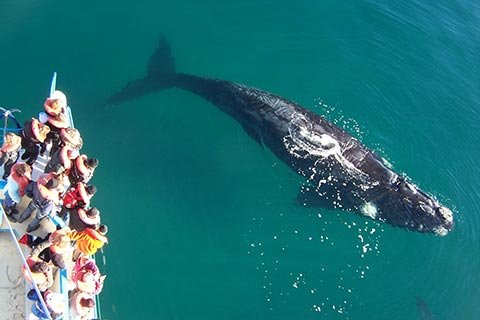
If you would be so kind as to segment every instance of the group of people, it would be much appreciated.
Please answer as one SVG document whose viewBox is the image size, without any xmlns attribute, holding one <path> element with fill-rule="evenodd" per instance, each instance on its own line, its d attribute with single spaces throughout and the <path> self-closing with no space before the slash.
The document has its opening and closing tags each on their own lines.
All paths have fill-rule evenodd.
<svg viewBox="0 0 480 320">
<path fill-rule="evenodd" d="M 31 290 L 27 296 L 34 301 L 31 312 L 39 319 L 48 319 L 47 313 L 54 319 L 62 319 L 65 306 L 64 296 L 53 290 L 55 278 L 61 269 L 66 271 L 69 282 L 70 318 L 80 320 L 92 319 L 95 305 L 95 296 L 101 292 L 105 275 L 102 275 L 91 257 L 108 242 L 106 235 L 108 230 L 107 226 L 101 223 L 99 210 L 91 205 L 91 200 L 96 192 L 96 187 L 89 183 L 98 164 L 98 160 L 80 153 L 83 143 L 80 133 L 69 126 L 66 96 L 60 91 L 56 91 L 45 101 L 44 112 L 40 114 L 39 119 L 33 118 L 27 121 L 20 134 L 7 133 L 0 151 L 0 165 L 4 166 L 4 178 L 7 182 L 3 190 L 5 198 L 2 204 L 9 220 L 14 223 L 23 223 L 35 213 L 20 241 L 32 249 L 27 261 L 30 272 L 23 265 L 23 274 L 28 281 L 36 283 L 46 304 L 48 310 L 44 309 L 35 290 Z M 32 168 L 39 155 L 49 151 L 48 162 L 43 173 L 34 182 L 32 178 Z M 43 237 L 34 234 L 46 217 L 57 222 L 56 230 Z M 32 198 L 21 214 L 16 207 L 24 197 Z M 18 162 L 22 149 L 23 154 Z"/>
</svg>

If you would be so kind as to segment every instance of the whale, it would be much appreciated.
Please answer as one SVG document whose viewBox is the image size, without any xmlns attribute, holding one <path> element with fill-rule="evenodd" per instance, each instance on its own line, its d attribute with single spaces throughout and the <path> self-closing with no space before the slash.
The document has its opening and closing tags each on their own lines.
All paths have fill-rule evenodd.
<svg viewBox="0 0 480 320">
<path fill-rule="evenodd" d="M 302 201 L 302 205 L 328 207 L 358 214 L 402 229 L 443 236 L 449 233 L 454 225 L 452 211 L 441 204 L 434 196 L 423 191 L 403 174 L 397 174 L 385 160 L 346 131 L 312 111 L 290 100 L 256 88 L 234 82 L 177 72 L 170 45 L 165 37 L 160 37 L 156 49 L 149 59 L 145 76 L 131 81 L 118 91 L 104 100 L 104 105 L 117 105 L 166 89 L 177 88 L 191 92 L 203 98 L 237 121 L 248 135 L 264 148 L 268 148 L 277 157 L 295 172 L 305 178 L 297 199 Z"/>
<path fill-rule="evenodd" d="M 434 317 L 427 304 L 422 298 L 418 297 L 417 296 L 416 301 L 417 310 L 421 320 L 434 320 Z"/>
</svg>

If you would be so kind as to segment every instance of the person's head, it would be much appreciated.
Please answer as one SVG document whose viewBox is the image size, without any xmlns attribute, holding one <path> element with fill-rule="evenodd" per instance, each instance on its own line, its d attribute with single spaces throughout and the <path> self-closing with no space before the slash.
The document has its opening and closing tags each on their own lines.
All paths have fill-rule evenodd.
<svg viewBox="0 0 480 320">
<path fill-rule="evenodd" d="M 57 253 L 55 253 L 51 256 L 51 260 L 53 264 L 57 267 L 61 269 L 65 269 L 67 266 L 64 259 L 62 255 Z"/>
<path fill-rule="evenodd" d="M 31 271 L 35 273 L 45 273 L 49 271 L 50 269 L 50 268 L 46 262 L 42 261 L 38 262 L 37 262 L 31 267 Z"/>
<path fill-rule="evenodd" d="M 5 143 L 10 144 L 14 138 L 15 135 L 12 133 L 7 133 L 4 138 Z"/>
<path fill-rule="evenodd" d="M 46 188 L 50 190 L 54 190 L 54 189 L 58 188 L 59 184 L 59 180 L 55 178 L 50 179 L 47 183 L 45 184 Z"/>
<path fill-rule="evenodd" d="M 79 302 L 82 307 L 91 308 L 93 308 L 95 305 L 95 303 L 93 299 L 91 298 L 81 298 Z"/>
<path fill-rule="evenodd" d="M 15 134 L 10 132 L 11 133 L 7 133 L 4 138 L 4 145 L 16 146 L 20 147 L 21 139 L 18 135 Z"/>
<path fill-rule="evenodd" d="M 99 215 L 100 212 L 99 211 L 96 207 L 93 207 L 89 209 L 86 212 L 87 216 L 91 217 L 95 217 Z"/>
<path fill-rule="evenodd" d="M 29 165 L 25 163 L 20 163 L 22 164 L 17 165 L 15 171 L 18 176 L 25 176 L 29 178 L 30 178 L 32 170 L 30 166 Z"/>
<path fill-rule="evenodd" d="M 86 160 L 86 165 L 91 168 L 93 169 L 97 167 L 99 163 L 99 160 L 95 158 L 90 158 Z"/>
<path fill-rule="evenodd" d="M 97 192 L 97 188 L 93 185 L 87 185 L 85 189 L 88 195 L 93 196 Z"/>
<path fill-rule="evenodd" d="M 42 137 L 46 137 L 46 136 L 50 131 L 50 127 L 47 125 L 40 122 L 39 123 L 38 127 L 39 131 L 39 132 Z"/>
<path fill-rule="evenodd" d="M 60 135 L 63 142 L 68 146 L 75 149 L 80 149 L 83 145 L 83 141 L 78 130 L 74 128 L 64 128 L 66 129 L 62 129 Z"/>
<path fill-rule="evenodd" d="M 104 224 L 100 224 L 102 225 L 99 225 L 98 229 L 97 229 L 100 234 L 105 235 L 106 235 L 108 231 L 108 227 Z"/>
</svg>

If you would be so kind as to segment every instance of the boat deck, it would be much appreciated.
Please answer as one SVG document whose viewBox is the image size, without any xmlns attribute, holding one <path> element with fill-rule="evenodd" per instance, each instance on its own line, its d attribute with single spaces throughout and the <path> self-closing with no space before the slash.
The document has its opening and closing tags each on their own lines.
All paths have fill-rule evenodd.
<svg viewBox="0 0 480 320">
<path fill-rule="evenodd" d="M 0 299 L 0 307 L 2 319 L 28 319 L 27 315 L 29 314 L 32 303 L 26 299 L 26 293 L 34 287 L 25 281 L 21 271 L 22 261 L 8 229 L 8 225 L 2 214 L 0 217 L 0 250 L 2 257 L 0 260 L 0 272 L 5 269 L 6 277 L 0 277 L 0 290 L 1 294 Z M 65 298 L 68 304 L 68 291 L 67 274 L 65 270 L 61 272 L 57 269 L 54 273 L 54 284 L 50 290 L 64 294 Z M 44 238 L 49 234 L 56 230 L 56 225 L 48 216 L 41 221 L 39 228 L 30 234 Z M 48 160 L 47 155 L 49 153 L 47 149 L 46 155 L 39 157 L 33 167 L 32 176 L 32 180 L 37 180 L 42 174 Z M 15 233 L 17 240 L 26 233 L 26 228 L 35 215 L 35 212 L 31 217 L 22 223 L 10 223 Z M 21 214 L 28 205 L 31 199 L 27 197 L 23 197 L 21 203 L 17 204 L 17 209 Z M 29 256 L 31 249 L 21 244 L 24 255 Z M 0 180 L 0 189 L 3 189 L 6 181 Z M 0 176 L 3 175 L 3 167 L 0 167 Z M 0 192 L 0 199 L 4 198 L 3 192 Z M 69 271 L 73 266 L 73 262 L 67 268 Z M 67 315 L 64 319 L 69 319 Z"/>
<path fill-rule="evenodd" d="M 0 259 L 0 307 L 2 319 L 21 320 L 25 319 L 25 282 L 21 273 L 20 267 L 22 263 L 21 259 L 18 254 L 12 239 L 8 231 L 4 232 L 0 232 L 0 251 L 2 255 L 2 259 Z"/>
</svg>

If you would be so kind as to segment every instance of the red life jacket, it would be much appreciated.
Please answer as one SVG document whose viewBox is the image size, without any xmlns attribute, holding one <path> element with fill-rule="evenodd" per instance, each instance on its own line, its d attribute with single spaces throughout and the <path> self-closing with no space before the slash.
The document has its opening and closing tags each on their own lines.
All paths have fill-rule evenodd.
<svg viewBox="0 0 480 320">
<path fill-rule="evenodd" d="M 87 193 L 85 187 L 85 185 L 81 182 L 77 183 L 77 184 L 75 188 L 71 188 L 70 191 L 65 194 L 63 201 L 63 206 L 64 206 L 69 209 L 71 208 L 78 207 L 84 207 L 88 206 L 92 197 L 92 196 Z"/>
</svg>

